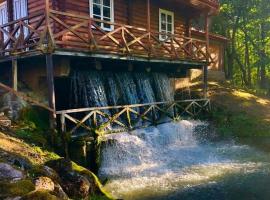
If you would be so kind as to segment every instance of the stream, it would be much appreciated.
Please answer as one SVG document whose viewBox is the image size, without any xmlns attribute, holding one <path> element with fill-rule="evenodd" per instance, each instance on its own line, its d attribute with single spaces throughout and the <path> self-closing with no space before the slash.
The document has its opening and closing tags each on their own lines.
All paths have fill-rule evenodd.
<svg viewBox="0 0 270 200">
<path fill-rule="evenodd" d="M 202 131 L 196 130 L 207 126 L 206 123 L 198 121 L 187 121 L 183 121 L 164 124 L 157 127 L 153 127 L 134 131 L 130 133 L 124 133 L 107 136 L 108 142 L 103 146 L 102 157 L 102 164 L 99 174 L 103 179 L 108 179 L 105 189 L 112 193 L 115 198 L 129 200 L 142 200 L 153 199 L 176 200 L 180 199 L 189 200 L 249 200 L 256 199 L 261 200 L 265 199 L 270 200 L 270 158 L 269 153 L 260 150 L 252 144 L 252 140 L 239 141 L 231 140 L 212 140 Z"/>
</svg>

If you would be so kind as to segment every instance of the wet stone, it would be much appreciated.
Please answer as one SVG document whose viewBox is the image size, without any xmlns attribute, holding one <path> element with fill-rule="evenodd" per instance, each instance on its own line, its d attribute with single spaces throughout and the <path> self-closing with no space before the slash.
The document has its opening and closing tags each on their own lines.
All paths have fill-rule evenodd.
<svg viewBox="0 0 270 200">
<path fill-rule="evenodd" d="M 24 175 L 22 171 L 16 169 L 12 166 L 6 163 L 0 163 L 0 180 L 8 180 L 12 181 L 16 180 L 20 180 L 24 178 Z"/>
</svg>

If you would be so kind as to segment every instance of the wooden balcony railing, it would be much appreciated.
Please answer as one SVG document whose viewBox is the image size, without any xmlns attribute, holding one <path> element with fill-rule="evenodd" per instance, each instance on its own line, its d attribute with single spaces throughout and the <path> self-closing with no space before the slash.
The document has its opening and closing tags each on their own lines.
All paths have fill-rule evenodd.
<svg viewBox="0 0 270 200">
<path fill-rule="evenodd" d="M 206 50 L 206 42 L 198 39 L 190 38 L 180 35 L 167 34 L 151 31 L 151 32 L 146 29 L 128 25 L 98 20 L 85 16 L 74 15 L 70 13 L 56 11 L 51 9 L 47 12 L 40 12 L 4 25 L 0 26 L 0 60 L 8 56 L 38 52 L 44 53 L 49 52 L 53 52 L 56 50 L 62 50 L 74 52 L 86 52 L 108 54 L 116 54 L 120 56 L 127 56 L 164 59 L 177 60 L 192 60 L 205 62 L 211 59 Z M 105 31 L 98 26 L 101 22 L 114 28 L 110 31 Z M 160 40 L 160 35 L 166 35 L 166 40 Z"/>
</svg>

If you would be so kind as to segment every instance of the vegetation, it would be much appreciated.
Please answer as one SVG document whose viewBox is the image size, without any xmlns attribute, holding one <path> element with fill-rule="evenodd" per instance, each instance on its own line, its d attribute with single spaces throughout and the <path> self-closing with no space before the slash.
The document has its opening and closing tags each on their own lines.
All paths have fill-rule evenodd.
<svg viewBox="0 0 270 200">
<path fill-rule="evenodd" d="M 221 6 L 221 11 L 220 15 L 214 18 L 213 22 L 212 31 L 225 36 L 230 40 L 226 49 L 226 74 L 229 79 L 233 81 L 234 84 L 243 86 L 246 88 L 252 88 L 257 91 L 270 95 L 269 78 L 270 80 L 270 7 L 269 0 L 220 0 Z"/>
<path fill-rule="evenodd" d="M 229 84 L 210 83 L 210 97 L 214 106 L 212 114 L 211 119 L 215 126 L 218 130 L 217 132 L 223 136 L 249 137 L 252 136 L 270 136 L 270 101 L 269 99 L 235 87 Z"/>
</svg>

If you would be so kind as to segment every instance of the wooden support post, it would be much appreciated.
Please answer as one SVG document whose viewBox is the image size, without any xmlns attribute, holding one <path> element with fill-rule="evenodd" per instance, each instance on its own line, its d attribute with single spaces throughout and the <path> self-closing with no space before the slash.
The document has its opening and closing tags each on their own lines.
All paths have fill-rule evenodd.
<svg viewBox="0 0 270 200">
<path fill-rule="evenodd" d="M 14 21 L 14 17 L 13 10 L 14 6 L 13 4 L 13 0 L 7 0 L 7 7 L 8 17 L 7 15 L 8 19 L 8 22 L 10 22 Z M 12 32 L 14 28 L 14 24 L 10 24 L 9 29 L 9 33 L 13 33 Z M 12 46 L 12 43 L 11 44 Z"/>
<path fill-rule="evenodd" d="M 191 32 L 191 25 L 192 27 L 191 23 L 191 19 L 189 16 L 186 20 L 185 26 L 186 26 L 185 34 L 187 38 L 188 36 L 188 40 L 192 37 Z M 187 48 L 190 55 L 192 52 L 192 48 L 191 44 L 188 44 Z"/>
<path fill-rule="evenodd" d="M 149 55 L 150 55 L 152 50 L 150 49 L 152 49 L 151 44 L 151 11 L 150 4 L 150 0 L 147 0 L 147 29 L 149 34 L 148 37 L 148 41 Z"/>
<path fill-rule="evenodd" d="M 45 13 L 46 17 L 45 20 L 46 22 L 46 26 L 49 26 L 49 19 L 50 9 L 49 11 L 50 7 L 49 0 L 45 0 Z"/>
<path fill-rule="evenodd" d="M 53 62 L 53 58 L 52 54 L 46 54 L 46 63 L 47 79 L 48 91 L 49 107 L 55 112 L 51 112 L 50 115 L 50 127 L 52 131 L 54 131 L 56 127 L 56 117 L 55 110 L 56 112 L 55 102 L 55 98 L 54 81 L 54 77 Z M 52 142 L 54 142 L 54 136 L 52 136 Z"/>
<path fill-rule="evenodd" d="M 208 67 L 210 60 L 209 55 L 210 57 L 209 50 L 209 29 L 210 25 L 209 21 L 209 17 L 208 13 L 206 13 L 205 18 L 205 31 L 206 47 L 206 56 L 207 56 L 206 60 L 206 64 L 207 65 L 203 66 L 203 74 L 204 90 L 204 98 L 207 98 L 208 88 Z"/>
<path fill-rule="evenodd" d="M 17 59 L 12 59 L 12 87 L 14 91 L 17 91 L 18 89 L 18 63 Z"/>
<path fill-rule="evenodd" d="M 206 50 L 207 60 L 205 60 L 209 63 L 210 58 L 208 57 L 210 56 L 209 53 L 209 29 L 210 25 L 209 21 L 209 17 L 208 13 L 206 13 L 205 18 L 205 34 L 206 46 Z"/>
<path fill-rule="evenodd" d="M 204 65 L 203 68 L 203 88 L 204 98 L 207 98 L 208 96 L 208 65 Z"/>
</svg>

